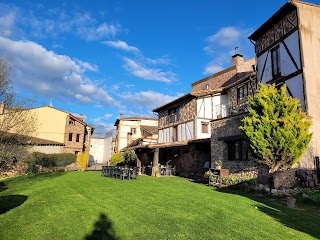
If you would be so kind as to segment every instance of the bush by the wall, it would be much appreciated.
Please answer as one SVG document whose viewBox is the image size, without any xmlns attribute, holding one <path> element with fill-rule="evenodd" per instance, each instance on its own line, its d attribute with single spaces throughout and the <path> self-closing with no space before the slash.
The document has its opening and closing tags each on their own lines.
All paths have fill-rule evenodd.
<svg viewBox="0 0 320 240">
<path fill-rule="evenodd" d="M 28 165 L 30 169 L 33 169 L 35 165 L 40 166 L 46 168 L 63 167 L 75 162 L 76 158 L 75 154 L 70 153 L 52 154 L 47 154 L 39 152 L 34 152 L 27 155 L 24 160 Z"/>
<path fill-rule="evenodd" d="M 113 153 L 110 160 L 110 164 L 113 166 L 117 165 L 119 163 L 123 162 L 124 160 L 122 156 L 118 153 Z"/>
<path fill-rule="evenodd" d="M 87 167 L 89 157 L 89 153 L 88 151 L 84 151 L 86 152 L 79 153 L 77 157 L 77 161 L 78 161 L 80 165 L 81 171 L 85 171 Z"/>
<path fill-rule="evenodd" d="M 76 160 L 76 156 L 74 154 L 70 153 L 62 153 L 58 154 L 48 154 L 51 159 L 52 157 L 55 161 L 55 166 L 60 167 L 66 166 L 70 164 L 75 162 Z"/>
</svg>

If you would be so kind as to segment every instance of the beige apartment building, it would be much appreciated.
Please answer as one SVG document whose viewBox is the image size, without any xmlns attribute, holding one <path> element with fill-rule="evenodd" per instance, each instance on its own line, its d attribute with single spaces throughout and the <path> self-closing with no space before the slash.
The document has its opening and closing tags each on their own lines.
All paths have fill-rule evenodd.
<svg viewBox="0 0 320 240">
<path fill-rule="evenodd" d="M 91 136 L 94 130 L 94 128 L 84 122 L 82 117 L 77 117 L 65 111 L 49 106 L 45 106 L 41 107 L 35 108 L 28 110 L 36 116 L 38 126 L 35 135 L 38 147 L 33 147 L 39 150 L 39 146 L 42 146 L 41 151 L 49 153 L 73 153 L 77 155 L 79 153 L 90 150 L 90 144 Z M 45 144 L 41 144 L 42 141 Z M 49 142 L 50 144 L 46 144 Z"/>
<path fill-rule="evenodd" d="M 116 152 L 120 152 L 124 148 L 134 141 L 139 139 L 150 140 L 148 141 L 155 140 L 156 142 L 158 135 L 157 136 L 158 123 L 158 118 L 136 117 L 124 117 L 121 113 L 120 116 L 116 121 L 114 125 L 117 129 L 116 144 L 115 148 Z"/>
</svg>

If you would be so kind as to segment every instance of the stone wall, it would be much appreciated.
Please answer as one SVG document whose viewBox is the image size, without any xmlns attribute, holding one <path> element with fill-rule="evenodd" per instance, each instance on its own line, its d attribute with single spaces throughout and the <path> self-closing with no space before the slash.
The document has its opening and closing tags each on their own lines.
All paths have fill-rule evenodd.
<svg viewBox="0 0 320 240">
<path fill-rule="evenodd" d="M 161 129 L 169 126 L 176 125 L 180 123 L 189 121 L 193 119 L 196 112 L 196 99 L 191 99 L 193 100 L 186 101 L 176 105 L 180 107 L 179 120 L 171 123 L 169 123 L 168 119 L 169 113 L 168 115 L 168 111 L 171 107 L 163 111 L 159 112 L 159 129 Z"/>
<path fill-rule="evenodd" d="M 197 179 L 202 178 L 205 171 L 204 166 L 206 162 L 210 162 L 210 142 L 205 142 L 203 143 L 198 143 L 190 144 L 185 146 L 166 148 L 160 148 L 159 162 L 164 165 L 167 161 L 171 160 L 168 165 L 176 166 L 176 171 L 177 175 L 190 178 Z"/>
<path fill-rule="evenodd" d="M 232 81 L 233 78 L 236 78 L 236 75 L 237 71 L 235 66 L 234 66 L 216 74 L 210 76 L 192 84 L 192 92 L 196 92 L 205 90 L 207 89 L 206 87 L 208 84 L 208 89 L 215 89 L 221 87 L 224 83 L 228 81 Z"/>
<path fill-rule="evenodd" d="M 256 164 L 252 155 L 249 152 L 249 160 L 240 161 L 230 160 L 228 158 L 228 149 L 226 139 L 230 140 L 234 139 L 238 139 L 242 134 L 239 128 L 241 125 L 241 120 L 248 114 L 240 114 L 225 118 L 213 120 L 211 123 L 211 162 L 213 163 L 218 160 L 222 161 L 223 165 L 223 168 L 227 168 L 232 173 L 238 173 L 242 171 L 254 170 L 256 168 Z"/>
<path fill-rule="evenodd" d="M 68 116 L 67 115 L 66 122 L 66 127 L 65 131 L 64 142 L 65 146 L 61 147 L 62 152 L 65 153 L 73 153 L 73 155 L 76 151 L 81 152 L 82 152 L 84 147 L 84 138 L 87 137 L 86 142 L 89 140 L 86 134 L 85 133 L 85 126 L 77 120 Z M 69 141 L 69 133 L 72 133 L 72 141 Z M 79 142 L 76 142 L 76 139 L 78 133 L 79 135 Z"/>
</svg>

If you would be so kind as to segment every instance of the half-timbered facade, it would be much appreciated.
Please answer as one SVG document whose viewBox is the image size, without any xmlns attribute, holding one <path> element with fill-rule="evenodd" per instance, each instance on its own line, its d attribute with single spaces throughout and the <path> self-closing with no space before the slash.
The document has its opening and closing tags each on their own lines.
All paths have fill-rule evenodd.
<svg viewBox="0 0 320 240">
<path fill-rule="evenodd" d="M 275 84 L 280 87 L 284 82 L 287 86 L 287 94 L 300 100 L 301 105 L 313 122 L 311 129 L 313 133 L 313 137 L 308 150 L 302 158 L 299 165 L 308 168 L 313 168 L 313 156 L 320 154 L 320 122 L 319 99 L 320 86 L 319 73 L 320 51 L 320 31 L 319 27 L 320 19 L 320 6 L 300 1 L 290 1 L 282 7 L 268 20 L 248 38 L 255 43 L 255 49 L 257 61 L 257 80 L 265 84 Z"/>
<path fill-rule="evenodd" d="M 159 148 L 159 161 L 164 164 L 169 161 L 173 164 L 177 166 L 177 172 L 183 176 L 194 176 L 198 173 L 202 174 L 201 170 L 205 165 L 210 167 L 211 157 L 210 145 L 211 139 L 211 135 L 210 120 L 217 119 L 236 114 L 246 107 L 246 98 L 255 86 L 255 81 L 250 85 L 243 79 L 252 79 L 254 71 L 255 59 L 250 59 L 245 61 L 242 55 L 236 53 L 232 58 L 232 66 L 224 70 L 193 83 L 191 92 L 173 101 L 153 110 L 158 114 L 159 124 L 158 144 L 151 146 Z M 234 94 L 229 94 L 228 88 L 237 82 L 242 84 L 239 90 L 231 91 Z"/>
</svg>

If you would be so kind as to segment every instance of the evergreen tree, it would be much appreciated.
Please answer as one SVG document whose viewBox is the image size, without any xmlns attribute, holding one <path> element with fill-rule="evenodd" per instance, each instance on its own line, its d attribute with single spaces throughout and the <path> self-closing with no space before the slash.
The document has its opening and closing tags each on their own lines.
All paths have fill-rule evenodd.
<svg viewBox="0 0 320 240">
<path fill-rule="evenodd" d="M 266 85 L 260 84 L 256 95 L 249 98 L 250 107 L 249 110 L 249 115 L 242 120 L 243 124 L 240 128 L 246 137 L 251 150 L 260 163 L 267 165 L 271 174 L 279 170 L 286 170 L 290 168 L 299 161 L 301 156 L 307 148 L 312 136 L 308 131 L 311 124 L 306 118 L 306 114 L 300 109 L 299 99 L 286 96 L 286 85 L 284 85 L 278 90 L 274 84 L 270 85 Z"/>
</svg>

